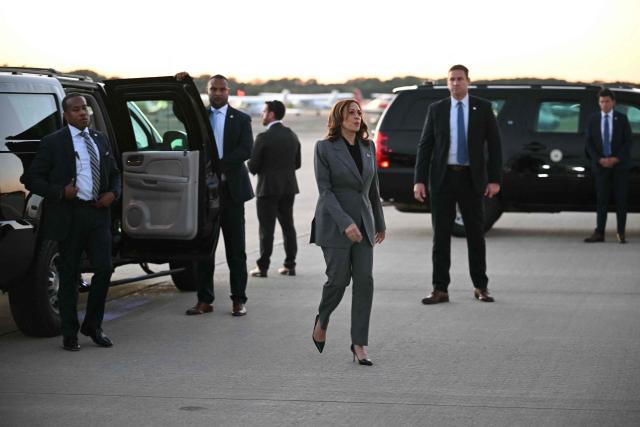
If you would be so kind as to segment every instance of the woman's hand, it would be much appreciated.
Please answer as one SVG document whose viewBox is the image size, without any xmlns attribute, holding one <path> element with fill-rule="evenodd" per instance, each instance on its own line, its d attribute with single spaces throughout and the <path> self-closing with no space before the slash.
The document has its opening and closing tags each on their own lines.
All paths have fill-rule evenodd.
<svg viewBox="0 0 640 427">
<path fill-rule="evenodd" d="M 382 243 L 384 241 L 385 237 L 385 231 L 375 232 L 375 243 L 378 244 Z"/>
<path fill-rule="evenodd" d="M 363 237 L 358 228 L 353 222 L 352 224 L 347 227 L 344 232 L 345 234 L 349 239 L 350 240 L 355 243 L 359 243 L 362 239 Z"/>
</svg>

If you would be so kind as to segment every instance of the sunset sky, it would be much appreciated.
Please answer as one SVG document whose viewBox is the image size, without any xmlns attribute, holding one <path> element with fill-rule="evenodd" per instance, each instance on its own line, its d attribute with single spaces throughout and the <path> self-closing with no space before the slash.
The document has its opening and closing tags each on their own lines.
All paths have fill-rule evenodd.
<svg viewBox="0 0 640 427">
<path fill-rule="evenodd" d="M 461 63 L 470 67 L 471 79 L 513 77 L 553 77 L 576 81 L 640 81 L 640 2 L 635 0 L 542 0 L 531 2 L 498 0 L 418 1 L 393 0 L 381 1 L 307 0 L 218 2 L 211 0 L 186 0 L 167 2 L 121 0 L 68 2 L 35 0 L 23 0 L 0 3 L 0 65 L 46 67 L 61 70 L 90 69 L 108 76 L 132 77 L 170 75 L 185 69 L 193 75 L 219 73 L 244 81 L 285 77 L 314 78 L 322 82 L 339 82 L 356 77 L 376 77 L 385 79 L 396 76 L 412 75 L 442 79 L 450 65 Z"/>
</svg>

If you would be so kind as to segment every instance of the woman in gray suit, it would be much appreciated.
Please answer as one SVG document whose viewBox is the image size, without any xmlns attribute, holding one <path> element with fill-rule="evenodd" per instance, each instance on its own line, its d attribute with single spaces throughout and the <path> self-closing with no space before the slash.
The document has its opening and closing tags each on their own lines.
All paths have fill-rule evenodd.
<svg viewBox="0 0 640 427">
<path fill-rule="evenodd" d="M 326 263 L 327 281 L 324 285 L 318 314 L 315 321 L 312 338 L 318 350 L 322 352 L 326 337 L 326 331 L 331 313 L 337 308 L 349 283 L 353 281 L 351 320 L 351 352 L 361 365 L 373 365 L 364 347 L 368 344 L 369 323 L 373 294 L 373 246 L 385 239 L 385 223 L 380 199 L 375 159 L 375 145 L 369 139 L 368 128 L 362 116 L 362 110 L 358 102 L 352 99 L 338 101 L 332 109 L 329 118 L 326 139 L 317 142 L 315 147 L 314 166 L 319 193 L 311 236 L 311 242 L 321 246 Z"/>
</svg>

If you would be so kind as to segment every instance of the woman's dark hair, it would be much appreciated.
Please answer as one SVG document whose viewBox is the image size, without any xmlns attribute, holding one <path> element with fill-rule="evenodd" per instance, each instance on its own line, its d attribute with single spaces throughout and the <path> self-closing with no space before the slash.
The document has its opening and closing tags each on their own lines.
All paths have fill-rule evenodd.
<svg viewBox="0 0 640 427">
<path fill-rule="evenodd" d="M 337 140 L 342 136 L 341 129 L 345 114 L 350 104 L 355 103 L 361 109 L 360 103 L 354 99 L 347 99 L 339 101 L 333 106 L 329 115 L 327 127 L 327 133 L 325 137 L 332 142 Z M 364 141 L 368 141 L 369 135 L 368 127 L 363 115 L 361 122 L 360 127 L 356 135 L 358 138 Z"/>
</svg>

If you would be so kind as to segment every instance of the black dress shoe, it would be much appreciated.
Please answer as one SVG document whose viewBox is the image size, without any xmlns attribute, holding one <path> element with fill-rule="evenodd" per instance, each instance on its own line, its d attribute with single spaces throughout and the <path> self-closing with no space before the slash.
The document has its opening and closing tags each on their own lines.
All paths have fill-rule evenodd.
<svg viewBox="0 0 640 427">
<path fill-rule="evenodd" d="M 86 336 L 89 336 L 96 345 L 103 347 L 109 347 L 113 346 L 113 342 L 109 338 L 109 337 L 105 335 L 101 328 L 93 330 L 89 330 L 86 328 L 81 328 L 81 333 Z"/>
<path fill-rule="evenodd" d="M 258 267 L 255 268 L 249 272 L 249 276 L 254 277 L 259 277 L 266 278 L 267 276 L 267 270 L 262 270 Z"/>
<path fill-rule="evenodd" d="M 284 267 L 284 266 L 278 269 L 279 274 L 284 275 L 293 276 L 297 275 L 296 274 L 295 268 L 291 267 L 293 268 Z"/>
<path fill-rule="evenodd" d="M 590 236 L 584 239 L 584 242 L 589 243 L 600 242 L 604 242 L 604 234 L 602 234 L 596 231 L 594 231 L 594 233 Z"/>
<path fill-rule="evenodd" d="M 627 242 L 626 237 L 625 239 L 625 234 L 621 234 L 619 233 L 615 236 L 617 236 L 617 239 L 620 244 L 626 244 Z"/>
<path fill-rule="evenodd" d="M 447 292 L 440 291 L 436 290 L 434 290 L 430 295 L 425 298 L 422 299 L 422 303 L 426 305 L 438 304 L 439 303 L 449 302 L 449 297 Z"/>
<path fill-rule="evenodd" d="M 489 290 L 485 289 L 474 288 L 474 297 L 480 301 L 485 302 L 494 302 L 494 298 L 490 296 L 488 291 Z"/>
<path fill-rule="evenodd" d="M 63 349 L 67 350 L 68 351 L 79 351 L 80 349 L 80 344 L 79 346 L 77 337 L 73 336 L 69 336 L 67 337 L 63 337 Z"/>
</svg>

